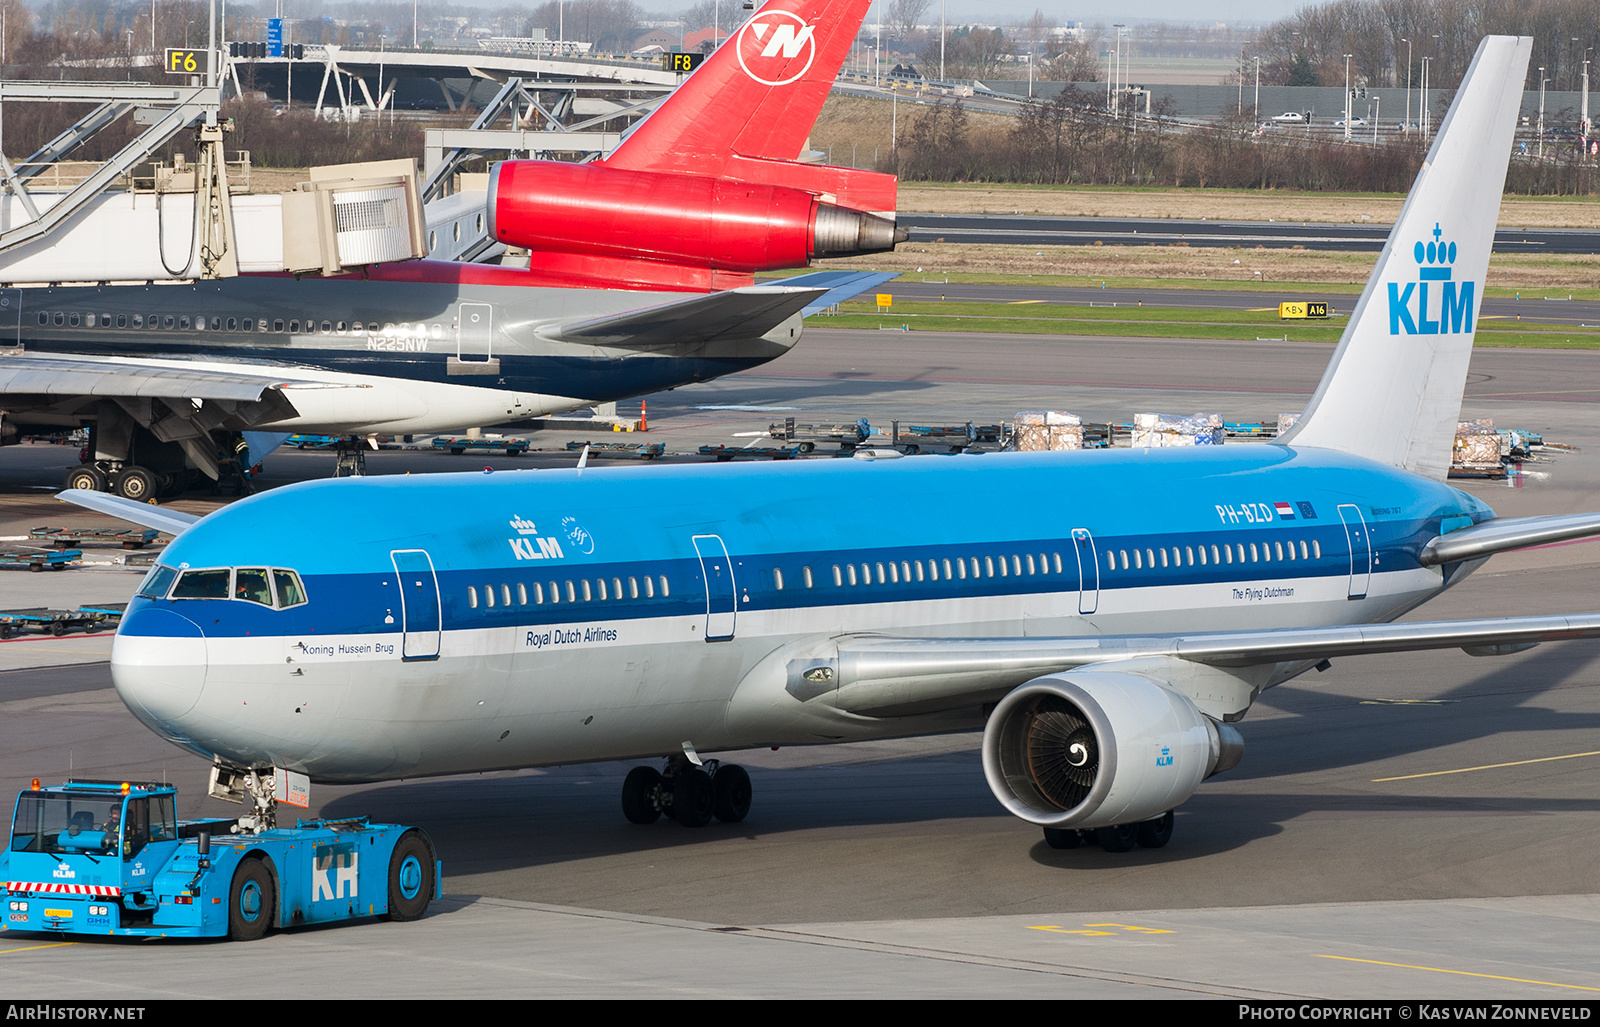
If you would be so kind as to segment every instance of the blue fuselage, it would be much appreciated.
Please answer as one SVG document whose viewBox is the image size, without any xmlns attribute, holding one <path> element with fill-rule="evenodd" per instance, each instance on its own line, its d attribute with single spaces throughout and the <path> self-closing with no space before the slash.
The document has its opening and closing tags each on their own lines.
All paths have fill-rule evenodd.
<svg viewBox="0 0 1600 1027">
<path fill-rule="evenodd" d="M 176 570 L 232 569 L 233 598 L 180 598 L 171 578 L 131 604 L 112 657 L 117 688 L 140 719 L 184 746 L 236 762 L 294 767 L 323 780 L 357 780 L 663 754 L 690 740 L 703 751 L 979 726 L 981 707 L 882 722 L 853 717 L 833 731 L 774 706 L 769 715 L 729 717 L 729 702 L 751 669 L 779 649 L 861 633 L 972 638 L 1158 634 L 1389 621 L 1447 586 L 1451 573 L 1419 563 L 1420 548 L 1440 534 L 1494 516 L 1483 503 L 1451 487 L 1336 452 L 1253 444 L 1237 447 L 555 471 L 325 481 L 286 487 L 229 506 L 183 534 L 162 558 Z M 296 571 L 304 595 L 238 597 L 276 569 Z"/>
</svg>

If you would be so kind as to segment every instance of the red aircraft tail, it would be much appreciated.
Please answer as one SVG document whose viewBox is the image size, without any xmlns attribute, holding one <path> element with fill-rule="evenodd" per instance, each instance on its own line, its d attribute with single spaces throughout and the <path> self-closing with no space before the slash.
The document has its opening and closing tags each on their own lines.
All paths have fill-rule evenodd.
<svg viewBox="0 0 1600 1027">
<path fill-rule="evenodd" d="M 634 170 L 671 171 L 719 177 L 730 154 L 784 160 L 798 159 L 829 90 L 860 29 L 872 0 L 768 0 L 655 110 L 632 130 L 605 163 Z"/>
<path fill-rule="evenodd" d="M 895 226 L 896 176 L 796 161 L 865 17 L 871 0 L 768 0 L 603 160 L 581 165 L 512 160 L 494 166 L 489 187 L 490 233 L 497 241 L 530 249 L 530 280 L 553 285 L 610 285 L 627 288 L 709 290 L 747 284 L 756 272 L 805 266 L 812 258 L 882 252 L 905 237 Z"/>
</svg>

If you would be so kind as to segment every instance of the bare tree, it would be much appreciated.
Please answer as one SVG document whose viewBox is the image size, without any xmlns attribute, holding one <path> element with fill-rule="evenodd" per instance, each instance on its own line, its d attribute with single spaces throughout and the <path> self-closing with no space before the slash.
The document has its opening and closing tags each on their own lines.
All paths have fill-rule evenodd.
<svg viewBox="0 0 1600 1027">
<path fill-rule="evenodd" d="M 888 21 L 894 38 L 904 41 L 915 31 L 924 15 L 932 4 L 932 0 L 890 0 L 888 7 Z"/>
</svg>

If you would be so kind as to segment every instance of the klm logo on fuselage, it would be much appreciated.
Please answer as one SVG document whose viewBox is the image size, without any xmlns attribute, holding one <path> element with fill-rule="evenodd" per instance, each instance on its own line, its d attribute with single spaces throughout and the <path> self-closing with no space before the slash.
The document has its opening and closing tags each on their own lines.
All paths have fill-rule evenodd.
<svg viewBox="0 0 1600 1027">
<path fill-rule="evenodd" d="M 516 514 L 509 523 L 519 537 L 507 539 L 517 560 L 562 559 L 565 555 L 559 543 L 554 537 L 539 536 L 535 522 L 527 520 Z"/>
<path fill-rule="evenodd" d="M 1456 242 L 1443 243 L 1441 230 L 1436 222 L 1433 241 L 1414 243 L 1414 257 L 1419 266 L 1419 280 L 1402 285 L 1393 282 L 1387 283 L 1390 335 L 1428 335 L 1470 333 L 1474 328 L 1475 281 L 1452 281 L 1453 266 L 1457 257 Z"/>
</svg>

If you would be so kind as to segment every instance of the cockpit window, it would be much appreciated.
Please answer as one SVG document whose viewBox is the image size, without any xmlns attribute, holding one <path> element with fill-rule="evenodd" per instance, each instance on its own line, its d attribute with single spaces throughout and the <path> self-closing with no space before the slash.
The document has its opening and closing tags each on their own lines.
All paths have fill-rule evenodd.
<svg viewBox="0 0 1600 1027">
<path fill-rule="evenodd" d="M 269 606 L 273 605 L 271 589 L 266 568 L 240 568 L 236 571 L 233 594 L 234 598 Z"/>
<path fill-rule="evenodd" d="M 137 592 L 138 596 L 148 598 L 159 599 L 164 597 L 178 573 L 174 568 L 157 564 L 147 575 Z"/>
<path fill-rule="evenodd" d="M 294 570 L 273 569 L 271 573 L 277 588 L 278 605 L 281 609 L 306 603 L 307 599 L 298 575 Z"/>
<path fill-rule="evenodd" d="M 184 572 L 172 592 L 172 599 L 228 599 L 231 573 L 231 569 L 225 568 L 219 569 L 189 570 Z"/>
</svg>

